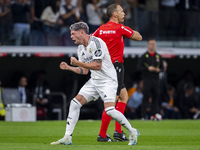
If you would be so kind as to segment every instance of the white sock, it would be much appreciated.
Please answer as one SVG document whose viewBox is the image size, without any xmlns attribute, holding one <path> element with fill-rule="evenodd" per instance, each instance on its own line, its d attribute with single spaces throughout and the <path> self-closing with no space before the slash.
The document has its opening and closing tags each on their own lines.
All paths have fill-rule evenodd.
<svg viewBox="0 0 200 150">
<path fill-rule="evenodd" d="M 71 138 L 73 132 L 76 124 L 79 118 L 80 110 L 81 106 L 82 107 L 81 103 L 74 98 L 74 99 L 71 100 L 69 111 L 68 117 L 67 119 L 66 130 L 64 138 L 68 139 Z"/>
<path fill-rule="evenodd" d="M 126 128 L 129 132 L 129 133 L 134 134 L 132 133 L 136 131 L 134 129 L 124 115 L 113 107 L 109 107 L 105 109 L 105 110 L 108 115 L 114 119 L 120 124 Z"/>
</svg>

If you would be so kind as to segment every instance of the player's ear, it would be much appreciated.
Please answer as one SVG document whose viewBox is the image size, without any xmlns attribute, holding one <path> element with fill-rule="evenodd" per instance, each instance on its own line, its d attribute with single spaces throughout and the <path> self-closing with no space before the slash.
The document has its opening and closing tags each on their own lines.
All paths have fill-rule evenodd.
<svg viewBox="0 0 200 150">
<path fill-rule="evenodd" d="M 113 15 L 116 19 L 118 16 L 117 12 L 114 12 Z"/>
<path fill-rule="evenodd" d="M 83 30 L 79 30 L 79 34 L 82 35 L 83 34 Z"/>
</svg>

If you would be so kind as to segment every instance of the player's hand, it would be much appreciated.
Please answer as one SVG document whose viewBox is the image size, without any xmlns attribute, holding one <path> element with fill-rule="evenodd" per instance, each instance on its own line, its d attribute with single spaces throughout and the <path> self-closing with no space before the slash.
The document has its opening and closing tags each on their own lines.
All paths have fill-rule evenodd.
<svg viewBox="0 0 200 150">
<path fill-rule="evenodd" d="M 36 102 L 40 103 L 40 99 L 38 98 L 34 99 L 36 100 Z"/>
<path fill-rule="evenodd" d="M 160 71 L 160 69 L 159 68 L 155 68 L 155 72 L 159 73 Z"/>
<path fill-rule="evenodd" d="M 62 19 L 58 19 L 58 23 L 59 25 L 63 25 L 64 23 Z"/>
<path fill-rule="evenodd" d="M 24 0 L 23 3 L 26 4 L 28 3 L 28 0 Z"/>
<path fill-rule="evenodd" d="M 44 99 L 43 98 L 40 104 L 44 105 L 45 104 L 48 102 Z"/>
<path fill-rule="evenodd" d="M 71 13 L 72 11 L 72 15 L 75 15 L 76 11 L 75 7 L 74 9 L 72 9 Z"/>
<path fill-rule="evenodd" d="M 68 70 L 69 66 L 66 62 L 61 62 L 60 65 L 60 69 L 64 70 Z"/>
<path fill-rule="evenodd" d="M 151 66 L 150 67 L 149 65 L 148 70 L 151 72 L 155 71 L 155 67 Z"/>
<path fill-rule="evenodd" d="M 174 107 L 174 111 L 177 112 L 180 110 L 176 107 Z"/>
<path fill-rule="evenodd" d="M 76 66 L 77 66 L 77 64 L 78 60 L 74 57 L 71 57 L 70 61 L 71 59 L 71 65 Z"/>
</svg>

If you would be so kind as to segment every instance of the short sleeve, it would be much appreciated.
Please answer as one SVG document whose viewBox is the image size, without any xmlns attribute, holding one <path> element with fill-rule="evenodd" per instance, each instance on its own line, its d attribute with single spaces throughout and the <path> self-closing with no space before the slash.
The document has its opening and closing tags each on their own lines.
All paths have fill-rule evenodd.
<svg viewBox="0 0 200 150">
<path fill-rule="evenodd" d="M 102 48 L 103 48 L 102 45 L 101 45 L 99 40 L 97 39 L 95 39 L 93 46 L 92 55 L 93 53 L 93 59 L 102 59 L 104 55 L 104 52 Z"/>
<path fill-rule="evenodd" d="M 124 36 L 128 38 L 131 38 L 133 36 L 134 32 L 132 29 L 126 26 L 122 25 L 121 28 L 121 32 L 123 37 Z"/>
<path fill-rule="evenodd" d="M 93 53 L 93 59 L 102 59 L 104 54 L 103 53 L 102 49 L 96 49 Z"/>
</svg>

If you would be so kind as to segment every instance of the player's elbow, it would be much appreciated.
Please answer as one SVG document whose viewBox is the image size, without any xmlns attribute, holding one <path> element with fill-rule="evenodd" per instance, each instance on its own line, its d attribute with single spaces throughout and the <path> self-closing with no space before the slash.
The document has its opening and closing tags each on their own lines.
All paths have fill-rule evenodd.
<svg viewBox="0 0 200 150">
<path fill-rule="evenodd" d="M 142 39 L 142 37 L 139 33 L 135 38 L 134 40 L 137 41 L 141 41 Z"/>
<path fill-rule="evenodd" d="M 132 37 L 131 39 L 137 41 L 141 41 L 142 39 L 142 37 L 139 32 L 135 31 L 135 33 Z"/>
<path fill-rule="evenodd" d="M 138 37 L 138 41 L 141 41 L 142 40 L 142 36 L 140 34 Z"/>
</svg>

